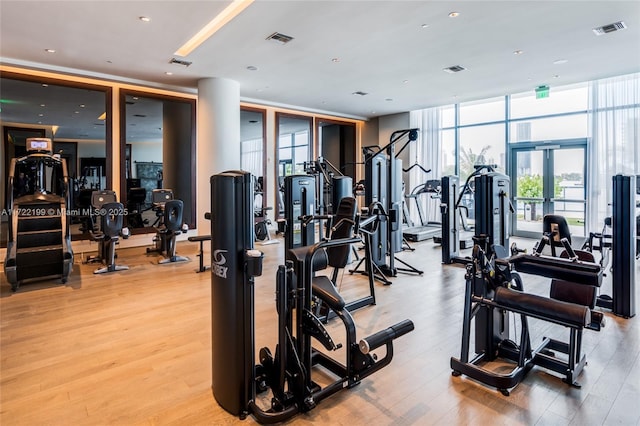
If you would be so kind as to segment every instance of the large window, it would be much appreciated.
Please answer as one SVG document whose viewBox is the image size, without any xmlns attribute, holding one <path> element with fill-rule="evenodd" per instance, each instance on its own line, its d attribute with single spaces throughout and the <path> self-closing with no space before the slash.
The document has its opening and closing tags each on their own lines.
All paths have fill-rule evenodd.
<svg viewBox="0 0 640 426">
<path fill-rule="evenodd" d="M 465 125 L 499 121 L 503 121 L 505 116 L 505 97 L 499 97 L 485 100 L 460 104 L 459 113 L 459 125 Z"/>
<path fill-rule="evenodd" d="M 484 164 L 498 165 L 498 171 L 504 172 L 505 168 L 505 127 L 504 123 L 478 126 L 464 127 L 460 128 L 459 132 L 460 136 L 459 149 L 459 174 L 462 182 L 474 171 L 474 165 Z"/>
<path fill-rule="evenodd" d="M 549 97 L 537 99 L 534 91 L 512 95 L 510 98 L 510 103 L 511 119 L 560 114 L 579 111 L 586 112 L 588 105 L 588 87 L 586 82 L 582 84 L 550 89 Z"/>
</svg>

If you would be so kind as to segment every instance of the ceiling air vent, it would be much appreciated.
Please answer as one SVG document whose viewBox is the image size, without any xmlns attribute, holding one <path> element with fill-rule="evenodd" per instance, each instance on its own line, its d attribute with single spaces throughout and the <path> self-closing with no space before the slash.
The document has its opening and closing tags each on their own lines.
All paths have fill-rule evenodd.
<svg viewBox="0 0 640 426">
<path fill-rule="evenodd" d="M 597 35 L 601 35 L 613 32 L 627 28 L 626 24 L 621 21 L 619 21 L 614 23 L 595 28 L 593 28 L 593 32 Z"/>
<path fill-rule="evenodd" d="M 274 32 L 265 39 L 268 40 L 272 40 L 281 44 L 285 44 L 293 40 L 293 37 L 285 35 L 285 34 Z"/>
<path fill-rule="evenodd" d="M 467 69 L 459 65 L 454 65 L 456 66 L 447 67 L 442 70 L 448 73 L 456 73 Z"/>
<path fill-rule="evenodd" d="M 368 93 L 366 92 L 360 91 L 356 91 L 351 94 L 356 95 L 363 96 L 368 95 Z"/>
<path fill-rule="evenodd" d="M 168 62 L 171 64 L 175 64 L 182 65 L 186 67 L 190 66 L 193 63 L 190 61 L 182 60 L 174 58 L 170 58 L 172 59 Z"/>
</svg>

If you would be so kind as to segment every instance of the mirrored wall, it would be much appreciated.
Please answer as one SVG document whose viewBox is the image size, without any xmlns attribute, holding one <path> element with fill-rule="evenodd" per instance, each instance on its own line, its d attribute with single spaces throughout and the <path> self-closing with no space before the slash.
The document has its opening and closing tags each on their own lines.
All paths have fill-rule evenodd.
<svg viewBox="0 0 640 426">
<path fill-rule="evenodd" d="M 241 169 L 250 172 L 254 178 L 254 211 L 256 220 L 260 220 L 266 216 L 268 190 L 266 171 L 266 125 L 265 127 L 266 110 L 244 107 L 241 110 L 240 124 L 241 123 L 240 133 L 241 137 Z"/>
<path fill-rule="evenodd" d="M 276 149 L 277 159 L 277 177 L 278 181 L 277 186 L 279 193 L 276 213 L 276 217 L 282 217 L 284 210 L 283 199 L 282 194 L 285 176 L 305 173 L 304 167 L 304 163 L 310 161 L 313 154 L 312 138 L 313 118 L 308 116 L 301 116 L 277 112 L 276 115 L 276 127 L 278 130 L 278 136 Z"/>
<path fill-rule="evenodd" d="M 109 189 L 111 182 L 111 158 L 107 154 L 111 149 L 111 119 L 109 115 L 111 103 L 111 88 L 104 86 L 90 85 L 10 73 L 3 73 L 0 79 L 0 96 L 1 100 L 0 123 L 3 137 L 1 158 L 2 170 L 0 174 L 0 209 L 4 211 L 7 206 L 7 189 L 9 170 L 12 158 L 26 154 L 25 147 L 26 139 L 30 137 L 47 137 L 53 140 L 54 153 L 59 154 L 66 159 L 69 176 L 71 180 L 70 191 L 71 209 L 75 210 L 82 207 L 83 200 L 79 199 L 79 194 L 85 189 Z M 72 239 L 89 238 L 88 230 L 83 228 L 82 221 L 73 216 L 71 225 Z M 0 219 L 0 245 L 6 246 L 6 230 L 8 215 L 4 214 Z"/>
<path fill-rule="evenodd" d="M 183 200 L 183 222 L 194 228 L 196 211 L 195 200 L 195 116 L 195 100 L 123 90 L 120 97 L 121 123 L 121 170 L 121 195 L 129 213 L 128 224 L 133 234 L 154 232 L 161 210 L 153 202 L 153 191 L 159 189 L 171 189 L 174 198 Z"/>
</svg>

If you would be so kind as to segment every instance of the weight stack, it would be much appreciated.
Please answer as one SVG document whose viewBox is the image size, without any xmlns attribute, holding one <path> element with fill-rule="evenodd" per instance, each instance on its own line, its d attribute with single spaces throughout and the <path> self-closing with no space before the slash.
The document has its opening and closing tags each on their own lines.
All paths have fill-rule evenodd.
<svg viewBox="0 0 640 426">
<path fill-rule="evenodd" d="M 475 194 L 474 198 L 475 222 L 475 236 L 484 235 L 488 235 L 490 238 L 489 244 L 500 245 L 509 249 L 510 227 L 511 214 L 509 201 L 510 181 L 509 176 L 496 172 L 491 172 L 483 175 L 476 176 L 475 181 Z"/>
<path fill-rule="evenodd" d="M 315 222 L 311 221 L 306 227 L 298 217 L 308 215 L 316 215 L 316 184 L 315 177 L 311 175 L 292 175 L 285 177 L 284 183 L 285 217 L 287 221 L 287 230 L 285 233 L 285 252 L 288 255 L 290 249 L 315 244 Z"/>
<path fill-rule="evenodd" d="M 245 266 L 245 252 L 253 248 L 253 186 L 250 173 L 241 171 L 227 171 L 211 177 L 211 298 L 212 320 L 212 389 L 214 397 L 221 407 L 232 414 L 244 417 L 248 411 L 248 403 L 253 397 L 254 337 L 254 294 L 253 281 L 247 273 Z"/>
<path fill-rule="evenodd" d="M 342 198 L 349 197 L 353 196 L 353 182 L 351 176 L 334 176 L 331 183 L 332 191 L 332 207 L 331 214 L 336 214 L 339 205 Z"/>
<path fill-rule="evenodd" d="M 636 180 L 635 176 L 615 175 L 613 179 L 613 189 L 612 206 L 613 210 L 612 223 L 612 256 L 613 314 L 628 318 L 635 316 L 635 251 L 636 221 L 635 208 Z"/>
</svg>

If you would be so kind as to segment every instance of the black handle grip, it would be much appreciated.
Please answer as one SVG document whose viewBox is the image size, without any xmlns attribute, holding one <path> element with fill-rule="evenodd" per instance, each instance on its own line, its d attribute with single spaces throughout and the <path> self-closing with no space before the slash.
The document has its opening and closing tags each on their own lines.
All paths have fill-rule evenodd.
<svg viewBox="0 0 640 426">
<path fill-rule="evenodd" d="M 360 340 L 359 345 L 360 350 L 363 354 L 367 354 L 371 351 L 409 332 L 414 330 L 414 325 L 412 321 L 408 319 L 378 332 L 370 336 Z"/>
</svg>

